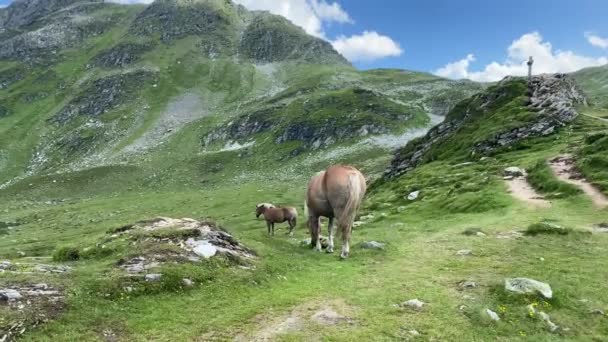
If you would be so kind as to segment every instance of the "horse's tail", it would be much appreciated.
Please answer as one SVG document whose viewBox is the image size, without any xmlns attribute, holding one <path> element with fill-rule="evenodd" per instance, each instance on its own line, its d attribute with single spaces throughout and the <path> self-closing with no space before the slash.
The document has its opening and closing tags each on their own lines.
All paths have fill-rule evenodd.
<svg viewBox="0 0 608 342">
<path fill-rule="evenodd" d="M 338 218 L 338 223 L 341 229 L 342 236 L 349 236 L 350 229 L 356 215 L 359 206 L 362 200 L 363 192 L 361 185 L 359 176 L 355 173 L 349 173 L 348 177 L 347 190 L 347 200 L 343 210 Z"/>
</svg>

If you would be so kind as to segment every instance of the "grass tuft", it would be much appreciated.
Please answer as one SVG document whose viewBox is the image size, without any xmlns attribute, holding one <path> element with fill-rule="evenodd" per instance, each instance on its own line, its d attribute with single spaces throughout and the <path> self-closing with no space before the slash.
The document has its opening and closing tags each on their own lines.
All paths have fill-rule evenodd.
<svg viewBox="0 0 608 342">
<path fill-rule="evenodd" d="M 70 261 L 74 261 L 79 260 L 81 256 L 79 248 L 70 246 L 65 246 L 57 249 L 53 254 L 53 260 L 59 262 Z"/>
<path fill-rule="evenodd" d="M 559 198 L 564 198 L 577 195 L 581 193 L 581 190 L 575 186 L 561 181 L 557 179 L 548 165 L 545 160 L 539 160 L 533 167 L 528 170 L 527 180 L 536 190 L 543 194 L 548 198 L 558 199 Z"/>
<path fill-rule="evenodd" d="M 558 225 L 553 223 L 545 222 L 535 223 L 530 225 L 525 231 L 525 235 L 534 236 L 543 234 L 546 235 L 567 235 L 571 233 L 572 229 Z"/>
</svg>

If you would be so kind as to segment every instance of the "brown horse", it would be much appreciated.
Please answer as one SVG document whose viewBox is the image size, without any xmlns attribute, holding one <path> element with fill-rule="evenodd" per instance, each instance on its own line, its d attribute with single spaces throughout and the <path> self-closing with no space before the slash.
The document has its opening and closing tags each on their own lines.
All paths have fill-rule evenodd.
<svg viewBox="0 0 608 342">
<path fill-rule="evenodd" d="M 276 207 L 273 205 L 265 203 L 256 205 L 256 218 L 263 214 L 266 221 L 268 230 L 268 234 L 274 236 L 274 223 L 281 223 L 287 221 L 289 225 L 289 235 L 293 235 L 293 231 L 296 225 L 297 217 L 297 212 L 296 208 L 290 207 Z"/>
<path fill-rule="evenodd" d="M 363 174 L 354 167 L 337 165 L 329 167 L 326 171 L 321 171 L 310 179 L 306 196 L 305 209 L 307 211 L 308 223 L 311 235 L 311 246 L 321 252 L 320 235 L 320 216 L 329 218 L 328 228 L 329 232 L 327 252 L 332 254 L 334 245 L 334 219 L 337 219 L 338 226 L 341 232 L 343 244 L 340 258 L 348 258 L 349 250 L 349 245 L 352 226 L 356 213 L 362 201 L 366 191 L 366 182 Z"/>
</svg>

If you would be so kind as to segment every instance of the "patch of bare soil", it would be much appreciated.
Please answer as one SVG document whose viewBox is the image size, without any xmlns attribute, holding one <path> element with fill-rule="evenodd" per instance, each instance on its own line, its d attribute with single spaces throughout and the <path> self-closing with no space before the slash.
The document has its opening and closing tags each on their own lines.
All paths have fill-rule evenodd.
<svg viewBox="0 0 608 342">
<path fill-rule="evenodd" d="M 315 328 L 342 325 L 351 325 L 356 323 L 352 316 L 354 309 L 338 299 L 327 302 L 311 302 L 300 305 L 296 307 L 286 314 L 276 317 L 269 312 L 259 315 L 254 318 L 254 329 L 252 332 L 240 334 L 234 338 L 234 341 L 270 341 L 278 339 L 282 335 L 302 331 L 308 328 Z M 319 334 L 318 339 L 322 339 Z"/>
<path fill-rule="evenodd" d="M 508 186 L 510 194 L 515 198 L 534 207 L 543 208 L 547 208 L 551 207 L 551 203 L 542 196 L 535 191 L 532 187 L 527 181 L 524 174 L 524 176 L 515 177 L 511 178 L 505 180 Z"/>
<path fill-rule="evenodd" d="M 0 341 L 4 342 L 9 341 L 14 341 L 28 330 L 33 328 L 48 321 L 56 318 L 65 308 L 63 292 L 44 283 L 38 284 L 30 284 L 12 285 L 4 287 L 0 287 Z"/>
<path fill-rule="evenodd" d="M 556 176 L 563 181 L 574 185 L 578 187 L 587 195 L 588 195 L 596 207 L 601 208 L 608 207 L 608 198 L 584 178 L 582 174 L 577 170 L 574 158 L 570 155 L 563 155 L 555 158 L 550 161 L 550 166 Z"/>
</svg>

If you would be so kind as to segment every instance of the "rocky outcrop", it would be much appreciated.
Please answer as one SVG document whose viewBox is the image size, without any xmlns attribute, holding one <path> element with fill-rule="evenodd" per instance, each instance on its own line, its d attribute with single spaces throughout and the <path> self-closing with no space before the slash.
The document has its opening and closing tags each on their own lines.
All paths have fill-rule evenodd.
<svg viewBox="0 0 608 342">
<path fill-rule="evenodd" d="M 85 85 L 83 90 L 71 101 L 54 116 L 50 120 L 55 123 L 64 124 L 78 116 L 98 116 L 117 108 L 129 100 L 147 84 L 151 84 L 157 76 L 155 72 L 139 70 L 134 72 L 114 75 L 102 78 L 92 81 Z"/>
<path fill-rule="evenodd" d="M 102 1 L 90 2 L 67 0 L 26 0 L 22 1 L 16 1 L 9 7 L 6 21 L 3 25 L 5 32 L 0 38 L 0 59 L 7 59 L 34 64 L 49 65 L 58 59 L 62 49 L 75 46 L 90 37 L 104 33 L 108 27 L 114 24 L 116 18 L 112 16 L 92 16 L 88 13 L 106 6 Z"/>
<path fill-rule="evenodd" d="M 138 15 L 130 27 L 130 31 L 135 34 L 141 36 L 148 36 L 159 34 L 161 41 L 168 43 L 177 39 L 192 35 L 211 35 L 227 30 L 231 23 L 229 15 L 217 4 L 212 1 L 203 1 L 187 3 L 170 0 L 160 0 L 154 2 Z M 230 2 L 226 2 L 226 6 L 233 6 Z"/>
<path fill-rule="evenodd" d="M 528 107 L 537 113 L 536 119 L 525 125 L 500 134 L 485 141 L 476 144 L 474 150 L 476 153 L 484 155 L 503 147 L 512 145 L 523 139 L 534 136 L 544 136 L 552 134 L 559 128 L 573 121 L 578 115 L 574 105 L 582 104 L 586 104 L 585 97 L 577 87 L 575 81 L 565 74 L 546 75 L 534 76 L 528 84 L 530 97 Z"/>
<path fill-rule="evenodd" d="M 470 153 L 474 155 L 488 155 L 499 149 L 511 146 L 529 137 L 549 135 L 573 120 L 578 115 L 574 105 L 585 103 L 585 98 L 576 86 L 575 82 L 568 76 L 563 74 L 553 74 L 534 76 L 528 83 L 528 97 L 526 107 L 533 115 L 533 119 L 512 129 L 497 134 L 478 142 L 472 142 Z M 501 81 L 495 89 L 474 96 L 461 106 L 456 106 L 443 123 L 433 128 L 422 138 L 413 141 L 403 148 L 397 151 L 391 165 L 385 172 L 385 178 L 392 178 L 406 173 L 425 161 L 431 149 L 453 136 L 464 126 L 471 123 L 475 120 L 483 120 L 486 113 L 491 113 L 495 105 L 501 103 L 507 97 L 513 97 L 506 89 L 510 83 L 522 81 L 512 77 L 507 77 Z M 505 87 L 505 91 L 500 90 Z"/>
<path fill-rule="evenodd" d="M 248 26 L 242 36 L 239 47 L 239 51 L 240 55 L 260 63 L 274 62 L 295 59 L 316 63 L 341 64 L 348 64 L 345 58 L 335 51 L 331 45 L 326 41 L 307 35 L 302 29 L 291 24 L 286 18 L 265 13 L 256 13 L 257 15 Z"/>
<path fill-rule="evenodd" d="M 105 68 L 124 67 L 139 60 L 144 53 L 151 50 L 154 47 L 153 44 L 125 43 L 121 43 L 107 50 L 103 51 L 94 57 L 91 63 L 91 66 L 101 67 Z"/>
</svg>

